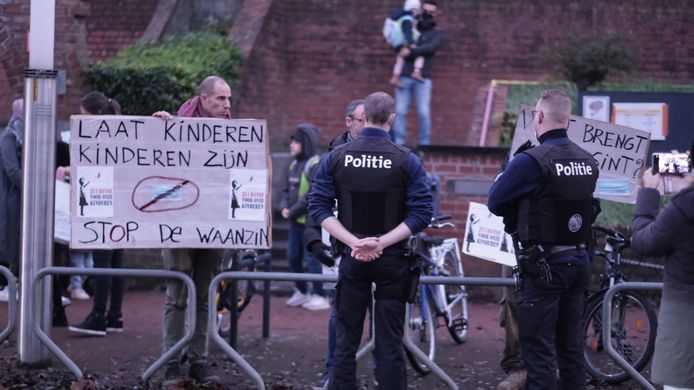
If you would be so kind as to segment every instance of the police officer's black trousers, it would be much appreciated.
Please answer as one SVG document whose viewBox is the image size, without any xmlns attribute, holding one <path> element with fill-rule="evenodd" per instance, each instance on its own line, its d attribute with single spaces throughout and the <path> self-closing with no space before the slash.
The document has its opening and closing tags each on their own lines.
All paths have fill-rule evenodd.
<svg viewBox="0 0 694 390">
<path fill-rule="evenodd" d="M 558 388 L 564 390 L 585 389 L 586 380 L 583 356 L 583 325 L 584 295 L 589 276 L 589 267 L 585 259 L 580 259 L 584 261 L 569 263 L 550 263 L 552 280 L 547 288 L 539 288 L 532 283 L 529 277 L 525 276 L 523 288 L 518 297 L 518 318 L 521 353 L 527 369 L 526 389 L 551 390 Z M 560 372 L 560 379 L 558 385 L 556 378 L 557 364 Z"/>
<path fill-rule="evenodd" d="M 371 262 L 360 262 L 348 256 L 343 256 L 340 266 L 340 276 L 336 291 L 337 318 L 336 331 L 336 346 L 330 388 L 334 390 L 353 390 L 358 388 L 356 380 L 356 356 L 361 340 L 366 311 L 370 303 L 372 283 L 376 283 L 374 320 L 375 324 L 375 350 L 374 354 L 377 364 L 376 378 L 381 389 L 406 389 L 404 353 L 402 341 L 405 309 L 405 289 L 408 278 L 408 261 L 400 256 L 383 256 Z"/>
</svg>

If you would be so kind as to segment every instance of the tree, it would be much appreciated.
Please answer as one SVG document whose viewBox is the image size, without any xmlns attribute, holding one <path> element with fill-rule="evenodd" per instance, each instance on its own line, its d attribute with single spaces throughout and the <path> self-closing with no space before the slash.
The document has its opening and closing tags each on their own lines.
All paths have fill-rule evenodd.
<svg viewBox="0 0 694 390">
<path fill-rule="evenodd" d="M 610 35 L 591 37 L 580 37 L 576 35 L 567 35 L 563 40 L 544 56 L 542 62 L 551 67 L 561 76 L 575 83 L 579 90 L 584 90 L 603 81 L 611 74 L 617 71 L 630 72 L 636 68 L 636 63 L 634 55 L 628 44 L 622 37 L 615 35 Z"/>
</svg>

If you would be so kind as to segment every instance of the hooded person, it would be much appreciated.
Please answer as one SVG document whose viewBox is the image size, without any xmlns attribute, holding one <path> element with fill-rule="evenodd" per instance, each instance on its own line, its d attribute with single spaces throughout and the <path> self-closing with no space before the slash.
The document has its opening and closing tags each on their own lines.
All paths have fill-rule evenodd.
<svg viewBox="0 0 694 390">
<path fill-rule="evenodd" d="M 19 223 L 22 180 L 22 151 L 24 136 L 24 118 L 23 113 L 24 103 L 22 99 L 18 99 L 13 102 L 12 109 L 12 115 L 5 130 L 0 136 L 0 264 L 10 267 L 13 274 L 17 275 L 19 261 L 20 231 Z"/>
<path fill-rule="evenodd" d="M 319 137 L 319 130 L 313 124 L 298 124 L 296 131 L 290 137 L 290 153 L 294 159 L 290 164 L 287 185 L 283 191 L 280 205 L 282 209 L 288 209 L 288 219 L 304 224 L 307 204 L 306 197 L 310 188 L 310 183 L 312 179 L 320 157 L 317 152 L 317 148 Z"/>
<path fill-rule="evenodd" d="M 694 349 L 694 334 L 691 330 L 691 325 L 694 320 L 694 243 L 691 239 L 694 233 L 694 173 L 691 171 L 682 176 L 653 174 L 651 169 L 645 170 L 643 176 L 643 186 L 637 194 L 633 220 L 631 224 L 631 248 L 638 254 L 656 257 L 665 256 L 662 298 L 658 318 L 658 325 L 651 372 L 651 379 L 654 383 L 664 385 L 664 389 L 694 389 L 694 361 L 692 353 Z M 675 191 L 670 192 L 670 201 L 661 208 L 661 193 L 667 187 L 665 182 L 671 182 Z M 694 142 L 689 155 L 694 153 Z"/>
<path fill-rule="evenodd" d="M 307 196 L 320 159 L 317 149 L 319 137 L 319 131 L 313 124 L 299 124 L 290 137 L 290 153 L 293 159 L 289 166 L 286 184 L 281 194 L 280 205 L 282 217 L 289 220 L 290 224 L 287 248 L 287 256 L 291 270 L 296 273 L 302 273 L 305 261 L 310 273 L 322 273 L 321 264 L 311 252 L 304 250 L 305 246 L 303 237 L 305 228 L 307 208 Z M 330 306 L 321 283 L 313 283 L 313 289 L 309 292 L 307 282 L 295 282 L 295 293 L 285 303 L 290 306 L 301 306 L 310 310 L 319 310 L 328 309 Z"/>
</svg>

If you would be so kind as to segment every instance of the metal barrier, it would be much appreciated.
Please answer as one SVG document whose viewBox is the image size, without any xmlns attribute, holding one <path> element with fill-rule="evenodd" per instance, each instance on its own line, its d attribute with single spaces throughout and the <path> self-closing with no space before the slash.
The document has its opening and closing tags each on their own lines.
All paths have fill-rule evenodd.
<svg viewBox="0 0 694 390">
<path fill-rule="evenodd" d="M 613 347 L 611 343 L 612 334 L 611 330 L 612 326 L 612 300 L 617 293 L 624 290 L 661 290 L 663 287 L 663 283 L 643 282 L 627 282 L 617 284 L 607 290 L 603 299 L 602 316 L 603 321 L 602 325 L 603 345 L 608 355 L 620 366 L 636 381 L 640 384 L 643 389 L 654 390 L 657 389 L 625 360 Z"/>
<path fill-rule="evenodd" d="M 270 280 L 264 281 L 262 318 L 262 338 L 269 338 L 270 318 Z M 230 319 L 229 344 L 234 348 L 236 348 L 238 341 L 238 322 L 239 314 L 238 310 L 229 310 L 230 314 Z M 255 264 L 264 263 L 264 272 L 271 272 L 271 263 L 272 257 L 270 252 L 266 252 L 258 255 L 255 260 Z M 230 302 L 238 302 L 237 288 L 236 285 L 236 279 L 231 280 L 230 297 Z"/>
<path fill-rule="evenodd" d="M 76 274 L 92 276 L 148 277 L 153 277 L 179 279 L 187 286 L 188 295 L 187 299 L 188 311 L 187 319 L 189 324 L 196 324 L 196 292 L 194 283 L 190 277 L 184 273 L 177 271 L 143 269 L 85 268 L 63 267 L 48 267 L 38 271 L 33 280 L 34 288 L 45 275 L 71 275 Z M 189 343 L 193 336 L 195 326 L 188 326 L 183 337 L 152 364 L 142 375 L 142 379 L 146 385 L 152 375 L 185 346 Z M 79 368 L 50 338 L 40 327 L 38 322 L 34 322 L 34 331 L 38 337 L 59 360 L 74 374 L 77 379 L 81 378 L 83 374 Z M 216 312 L 213 308 L 210 312 L 216 316 Z M 35 304 L 38 297 L 33 296 Z M 210 308 L 217 307 L 211 304 Z"/>
<path fill-rule="evenodd" d="M 215 298 L 219 284 L 223 279 L 277 281 L 331 282 L 337 282 L 337 276 L 331 275 L 283 273 L 249 272 L 224 272 L 216 276 L 212 281 L 209 287 L 209 307 L 215 307 Z M 215 311 L 210 311 L 208 318 L 208 333 L 214 342 L 224 351 L 255 384 L 258 389 L 265 389 L 264 381 L 258 372 L 233 348 L 220 336 L 217 330 L 217 317 Z M 449 277 L 431 276 L 424 276 L 419 279 L 421 284 L 434 284 L 480 286 L 515 286 L 514 280 L 510 278 Z M 403 343 L 421 362 L 431 369 L 434 374 L 451 389 L 459 389 L 451 378 L 414 345 L 406 336 Z M 368 350 L 368 346 L 360 351 L 362 357 Z"/>
<path fill-rule="evenodd" d="M 0 334 L 0 343 L 7 339 L 14 329 L 16 323 L 18 302 L 17 295 L 17 286 L 16 279 L 9 269 L 0 265 L 0 273 L 4 275 L 8 283 L 6 288 L 8 289 L 8 322 L 6 327 Z"/>
</svg>

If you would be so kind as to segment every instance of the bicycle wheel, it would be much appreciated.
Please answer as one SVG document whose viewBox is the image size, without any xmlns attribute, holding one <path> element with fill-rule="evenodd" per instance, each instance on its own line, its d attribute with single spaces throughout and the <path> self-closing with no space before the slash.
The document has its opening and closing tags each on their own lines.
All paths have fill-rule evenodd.
<svg viewBox="0 0 694 390">
<path fill-rule="evenodd" d="M 425 286 L 420 286 L 416 299 L 415 304 L 408 304 L 409 310 L 409 314 L 406 320 L 405 336 L 409 338 L 429 359 L 433 361 L 435 357 L 436 348 L 435 337 L 435 322 L 436 318 L 432 309 L 432 305 L 427 297 L 428 292 Z M 414 369 L 421 374 L 425 375 L 429 373 L 430 369 L 419 361 L 408 349 L 405 349 L 408 360 Z"/>
<path fill-rule="evenodd" d="M 468 317 L 467 292 L 464 285 L 447 285 L 441 286 L 445 294 L 445 304 L 446 302 L 445 312 L 446 326 L 451 336 L 456 343 L 461 344 L 466 341 L 468 329 Z M 463 277 L 464 275 L 462 264 L 454 254 L 450 251 L 445 254 L 443 268 L 446 276 Z"/>
<path fill-rule="evenodd" d="M 612 346 L 624 359 L 638 371 L 642 370 L 652 357 L 657 327 L 657 318 L 654 310 L 644 297 L 634 292 L 628 292 L 615 295 L 613 302 L 611 334 Z M 591 300 L 584 315 L 584 357 L 588 373 L 596 379 L 614 384 L 623 382 L 629 378 L 628 374 L 618 365 L 613 361 L 604 349 L 602 330 L 602 312 L 604 292 Z"/>
<path fill-rule="evenodd" d="M 224 309 L 231 310 L 234 306 L 231 297 L 231 288 L 235 283 L 237 296 L 236 309 L 240 314 L 250 302 L 252 297 L 256 290 L 253 281 L 247 280 L 225 280 L 220 283 L 218 302 L 218 312 Z M 254 272 L 256 268 L 256 264 L 255 260 L 258 255 L 253 251 L 247 251 L 245 252 L 232 254 L 224 259 L 224 264 L 227 271 L 243 271 Z"/>
</svg>

